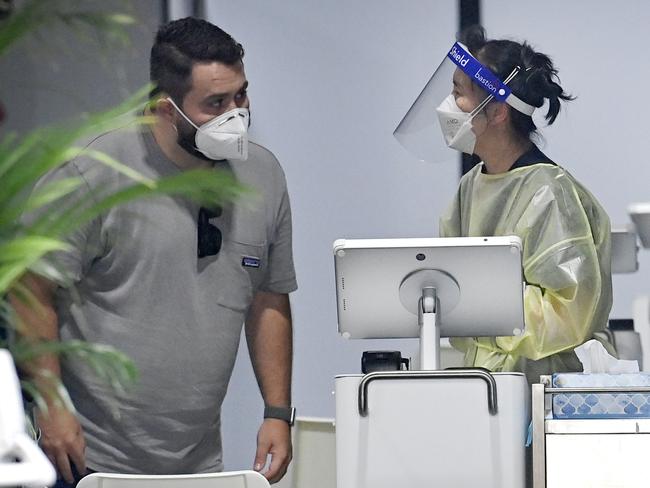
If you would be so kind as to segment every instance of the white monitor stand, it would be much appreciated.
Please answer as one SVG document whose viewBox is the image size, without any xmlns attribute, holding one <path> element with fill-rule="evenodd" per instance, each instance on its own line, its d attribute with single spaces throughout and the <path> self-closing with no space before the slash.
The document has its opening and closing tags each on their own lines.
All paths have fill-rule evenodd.
<svg viewBox="0 0 650 488">
<path fill-rule="evenodd" d="M 521 242 L 516 236 L 497 237 L 396 239 L 336 240 L 334 247 L 339 332 L 346 338 L 391 338 L 420 337 L 421 370 L 436 370 L 440 368 L 440 337 L 475 337 L 519 335 L 524 330 L 523 295 L 524 284 L 521 260 Z"/>
<path fill-rule="evenodd" d="M 404 279 L 399 289 L 401 304 L 410 311 L 413 304 L 417 304 L 418 324 L 420 328 L 419 338 L 421 370 L 440 370 L 440 329 L 441 303 L 450 308 L 455 308 L 460 297 L 460 289 L 458 284 L 450 275 L 438 270 L 427 269 L 413 272 Z"/>
<path fill-rule="evenodd" d="M 524 327 L 521 243 L 517 237 L 482 237 L 476 238 L 338 240 L 334 245 L 339 332 L 346 338 L 420 338 L 421 371 L 374 371 L 364 375 L 348 374 L 338 375 L 335 381 L 336 415 L 337 488 L 392 488 L 399 486 L 426 488 L 433 486 L 481 486 L 487 488 L 525 488 L 525 440 L 528 415 L 526 378 L 522 373 L 491 373 L 475 369 L 440 371 L 439 338 L 454 336 L 505 336 L 521 333 Z"/>
</svg>

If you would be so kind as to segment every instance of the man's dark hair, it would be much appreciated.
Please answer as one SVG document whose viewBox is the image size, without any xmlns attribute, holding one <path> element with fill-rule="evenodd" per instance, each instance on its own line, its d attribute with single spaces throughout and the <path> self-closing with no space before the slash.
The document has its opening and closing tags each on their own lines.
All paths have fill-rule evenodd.
<svg viewBox="0 0 650 488">
<path fill-rule="evenodd" d="M 167 23 L 159 28 L 151 51 L 150 62 L 150 80 L 155 86 L 151 93 L 152 98 L 162 92 L 167 93 L 180 105 L 191 87 L 191 74 L 194 63 L 201 62 L 218 62 L 231 66 L 241 63 L 244 55 L 244 48 L 227 33 L 218 27 L 204 20 L 191 17 L 187 17 Z"/>
</svg>

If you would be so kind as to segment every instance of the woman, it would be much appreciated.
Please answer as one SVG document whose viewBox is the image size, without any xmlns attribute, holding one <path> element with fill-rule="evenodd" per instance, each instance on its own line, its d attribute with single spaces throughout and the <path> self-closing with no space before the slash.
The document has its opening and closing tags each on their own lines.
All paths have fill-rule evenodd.
<svg viewBox="0 0 650 488">
<path fill-rule="evenodd" d="M 444 134 L 450 146 L 479 156 L 482 161 L 463 177 L 453 203 L 440 221 L 440 235 L 445 237 L 515 235 L 520 236 L 523 246 L 523 270 L 526 283 L 524 302 L 526 331 L 521 337 L 461 338 L 452 340 L 453 346 L 464 352 L 466 366 L 482 366 L 494 371 L 524 371 L 531 382 L 539 382 L 539 375 L 562 371 L 582 371 L 573 349 L 591 338 L 598 338 L 606 343 L 601 334 L 605 328 L 612 301 L 610 259 L 610 225 L 608 216 L 593 196 L 564 169 L 542 153 L 532 140 L 537 133 L 531 112 L 548 102 L 548 110 L 545 117 L 549 124 L 554 123 L 562 103 L 573 99 L 558 85 L 557 72 L 548 56 L 532 50 L 529 45 L 506 40 L 487 40 L 482 28 L 472 28 L 463 34 L 462 41 L 479 62 L 506 83 L 518 103 L 500 102 L 494 99 L 480 108 L 488 93 L 460 69 L 454 71 L 452 95 L 438 108 L 442 118 L 457 109 L 466 116 L 471 113 L 471 131 L 467 134 Z"/>
</svg>

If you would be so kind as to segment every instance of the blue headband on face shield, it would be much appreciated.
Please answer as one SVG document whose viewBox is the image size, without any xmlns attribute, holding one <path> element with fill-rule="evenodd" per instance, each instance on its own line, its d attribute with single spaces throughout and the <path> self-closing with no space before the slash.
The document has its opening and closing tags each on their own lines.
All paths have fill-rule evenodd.
<svg viewBox="0 0 650 488">
<path fill-rule="evenodd" d="M 514 77 L 520 74 L 521 68 L 517 67 L 503 80 L 475 58 L 463 44 L 457 42 L 448 50 L 443 51 L 442 61 L 398 125 L 393 133 L 397 140 L 410 152 L 422 161 L 438 162 L 458 160 L 455 149 L 449 149 L 447 137 L 440 137 L 441 132 L 448 135 L 450 127 L 442 127 L 439 117 L 440 105 L 453 94 L 452 89 L 455 74 L 460 72 L 467 76 L 474 86 L 480 87 L 485 96 L 481 103 L 469 113 L 469 117 L 479 112 L 493 100 L 507 104 L 519 112 L 528 116 L 533 114 L 535 107 L 523 101 L 514 95 L 508 85 Z M 445 119 L 456 124 L 466 115 Z"/>
<path fill-rule="evenodd" d="M 473 56 L 469 52 L 463 44 L 456 42 L 450 50 L 447 56 L 457 67 L 467 75 L 472 82 L 487 92 L 490 100 L 494 99 L 500 102 L 505 102 L 520 112 L 530 116 L 534 113 L 535 107 L 524 102 L 513 94 L 507 84 L 510 81 L 517 75 L 521 68 L 517 66 L 512 72 L 503 82 L 488 68 L 483 65 Z"/>
</svg>

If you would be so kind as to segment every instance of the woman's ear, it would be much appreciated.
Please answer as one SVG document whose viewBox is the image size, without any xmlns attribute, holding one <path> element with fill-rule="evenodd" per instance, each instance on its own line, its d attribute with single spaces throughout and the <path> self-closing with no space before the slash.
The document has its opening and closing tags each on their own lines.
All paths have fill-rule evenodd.
<svg viewBox="0 0 650 488">
<path fill-rule="evenodd" d="M 510 109 L 506 103 L 500 102 L 489 103 L 486 109 L 486 113 L 488 116 L 488 122 L 493 125 L 499 125 L 509 121 L 510 117 Z"/>
</svg>

